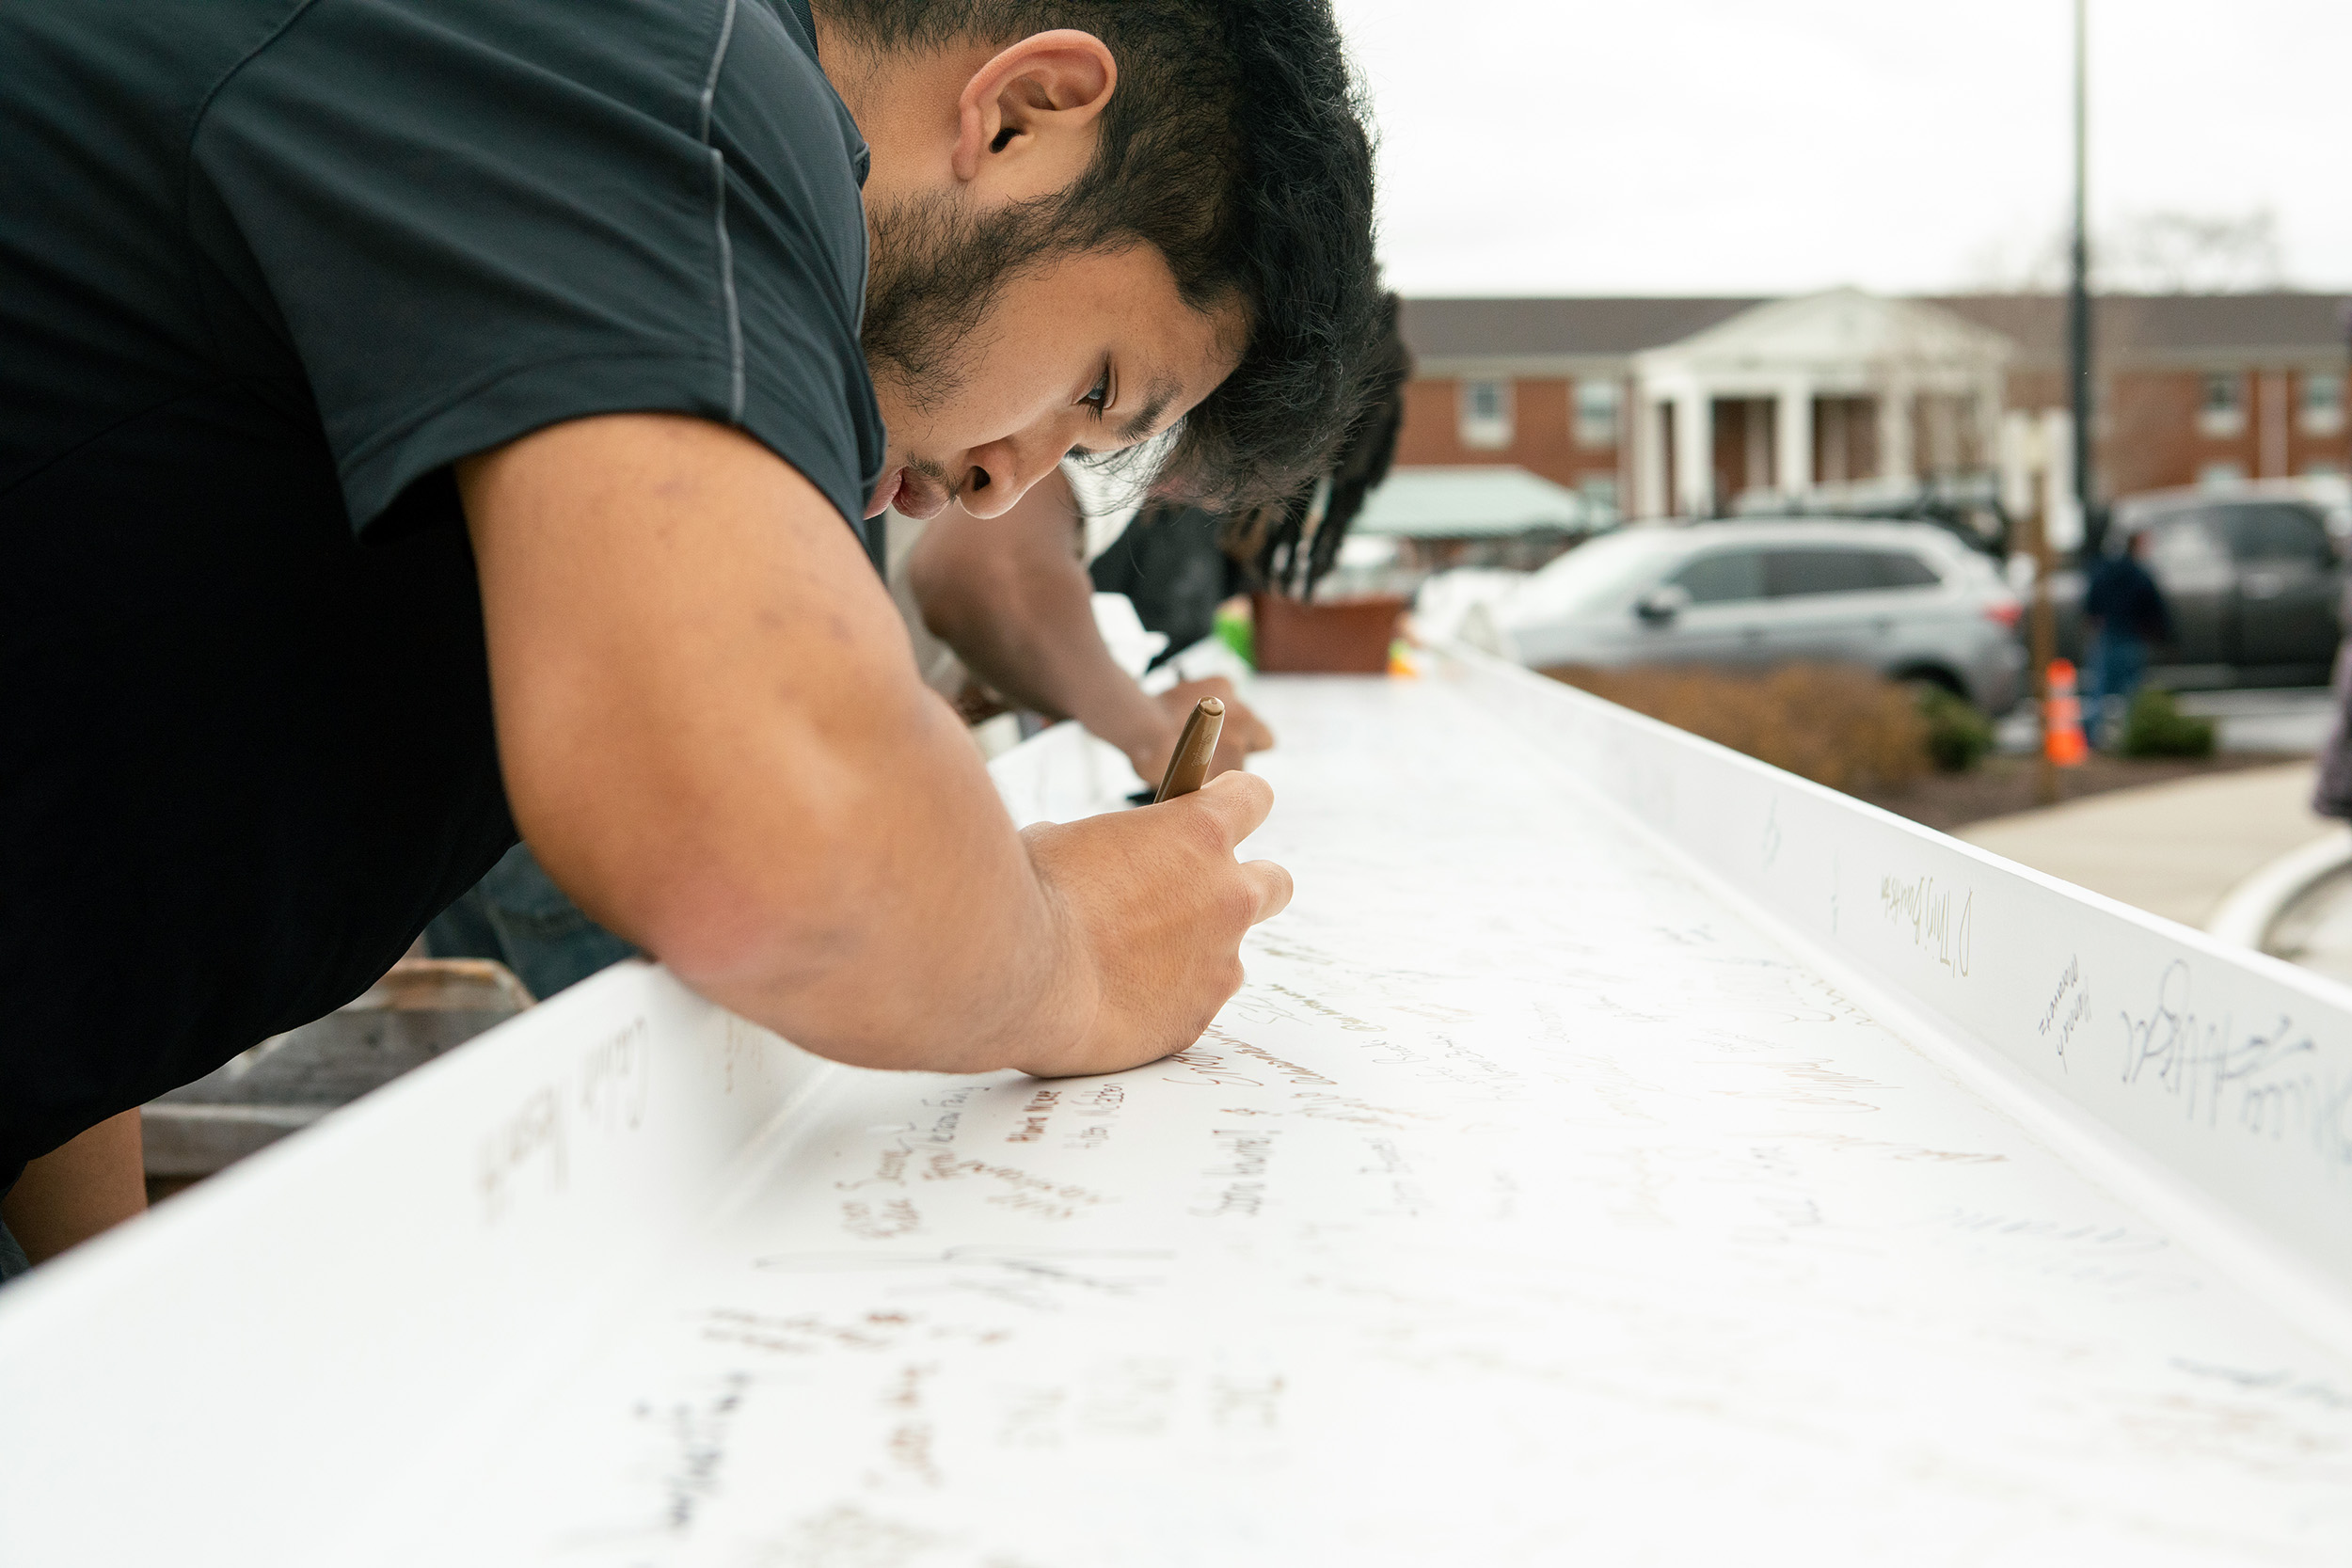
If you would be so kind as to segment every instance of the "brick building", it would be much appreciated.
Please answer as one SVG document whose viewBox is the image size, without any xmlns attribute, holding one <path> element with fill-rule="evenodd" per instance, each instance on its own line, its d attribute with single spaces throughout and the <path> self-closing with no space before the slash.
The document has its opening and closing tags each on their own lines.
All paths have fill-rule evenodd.
<svg viewBox="0 0 2352 1568">
<path fill-rule="evenodd" d="M 1994 477 L 2021 460 L 2020 429 L 2041 433 L 2037 452 L 2063 447 L 2065 301 L 2050 295 L 1979 295 L 1910 300 L 1843 290 L 1793 299 L 1722 298 L 1418 299 L 1406 303 L 1403 327 L 1419 358 L 1397 461 L 1405 466 L 1516 465 L 1579 492 L 1597 509 L 1636 515 L 1711 512 L 1808 494 L 1899 492 L 1926 481 Z M 2345 406 L 2345 295 L 2272 293 L 2222 295 L 2106 296 L 2094 304 L 2096 458 L 2103 495 L 2352 470 Z"/>
</svg>

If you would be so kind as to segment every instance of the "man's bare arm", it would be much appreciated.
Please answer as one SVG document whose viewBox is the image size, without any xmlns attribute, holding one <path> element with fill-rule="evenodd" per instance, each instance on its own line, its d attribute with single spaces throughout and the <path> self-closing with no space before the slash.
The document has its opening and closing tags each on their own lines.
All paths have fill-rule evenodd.
<svg viewBox="0 0 2352 1568">
<path fill-rule="evenodd" d="M 46 1155 L 32 1160 L 0 1203 L 0 1216 L 32 1263 L 40 1263 L 146 1210 L 147 1201 L 142 1153 L 141 1113 L 135 1107 L 99 1123 Z"/>
<path fill-rule="evenodd" d="M 892 605 L 843 519 L 803 477 L 741 434 L 689 418 L 628 414 L 558 425 L 461 465 L 459 478 L 479 563 L 502 768 L 516 819 L 548 873 L 597 920 L 654 952 L 699 991 L 821 1053 L 869 1066 L 973 1071 L 1012 1065 L 1038 1072 L 1109 1071 L 1188 1044 L 1239 982 L 1238 938 L 1288 901 L 1288 877 L 1271 864 L 1237 865 L 1232 852 L 1271 802 L 1260 782 L 1238 778 L 1164 807 L 1017 836 L 952 712 L 921 686 Z"/>
<path fill-rule="evenodd" d="M 1247 752 L 1271 747 L 1272 736 L 1223 681 L 1189 683 L 1159 700 L 1146 694 L 1107 652 L 1092 614 L 1092 582 L 1076 550 L 1077 516 L 1068 483 L 1057 471 L 1038 483 L 1020 502 L 1000 516 L 980 520 L 952 506 L 931 524 L 906 562 L 910 581 L 929 629 L 949 644 L 977 677 L 1015 705 L 1053 717 L 1071 717 L 1126 753 L 1141 777 L 1156 781 L 1196 697 L 1217 694 L 1230 711 L 1212 774 L 1239 768 Z"/>
</svg>

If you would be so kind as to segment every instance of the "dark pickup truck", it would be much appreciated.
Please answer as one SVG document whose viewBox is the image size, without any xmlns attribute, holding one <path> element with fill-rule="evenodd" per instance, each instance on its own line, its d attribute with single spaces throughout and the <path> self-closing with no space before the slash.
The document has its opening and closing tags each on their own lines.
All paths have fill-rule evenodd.
<svg viewBox="0 0 2352 1568">
<path fill-rule="evenodd" d="M 2338 617 L 2345 573 L 2318 508 L 2295 500 L 2194 497 L 2120 508 L 2112 545 L 2136 532 L 2149 535 L 2142 559 L 2166 595 L 2174 629 L 2173 641 L 2151 649 L 2150 682 L 2173 689 L 2325 685 L 2343 632 Z M 2086 575 L 2071 569 L 2052 577 L 2060 656 L 2081 662 L 2085 642 L 2080 608 Z"/>
</svg>

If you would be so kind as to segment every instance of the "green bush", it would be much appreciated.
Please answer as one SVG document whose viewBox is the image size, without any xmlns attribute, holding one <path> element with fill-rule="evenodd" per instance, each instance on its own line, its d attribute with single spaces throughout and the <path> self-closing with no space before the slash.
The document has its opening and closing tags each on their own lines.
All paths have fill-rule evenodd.
<svg viewBox="0 0 2352 1568">
<path fill-rule="evenodd" d="M 1255 668 L 1254 646 L 1254 626 L 1247 615 L 1220 609 L 1216 614 L 1214 622 L 1214 635 L 1230 648 L 1246 663 Z"/>
<path fill-rule="evenodd" d="M 2141 757 L 2204 757 L 2213 754 L 2216 745 L 2216 726 L 2211 721 L 2182 714 L 2170 693 L 2154 688 L 2143 688 L 2131 701 L 2124 719 L 2120 749 L 2123 755 Z"/>
<path fill-rule="evenodd" d="M 1995 732 L 1990 720 L 1965 699 L 1938 685 L 1923 682 L 1917 689 L 1917 707 L 1927 726 L 1926 744 L 1930 757 L 1938 770 L 1954 773 L 1966 771 L 1994 748 Z"/>
</svg>

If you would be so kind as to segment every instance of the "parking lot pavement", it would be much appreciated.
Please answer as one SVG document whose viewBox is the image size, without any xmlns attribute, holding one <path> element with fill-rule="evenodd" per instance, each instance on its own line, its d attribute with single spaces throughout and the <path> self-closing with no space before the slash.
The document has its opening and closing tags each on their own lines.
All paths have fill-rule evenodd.
<svg viewBox="0 0 2352 1568">
<path fill-rule="evenodd" d="M 2325 740 L 2334 713 L 2330 691 L 2323 688 L 2187 692 L 2178 695 L 2178 705 L 2184 713 L 2217 721 L 2217 747 L 2223 752 L 2316 752 Z M 1996 724 L 1996 747 L 2005 754 L 2031 754 L 2039 744 L 2039 727 L 2030 704 L 2021 704 Z"/>
<path fill-rule="evenodd" d="M 2295 763 L 2214 774 L 2115 792 L 2060 805 L 1991 819 L 1961 829 L 1957 836 L 2028 866 L 2160 915 L 2201 928 L 2231 890 L 2265 864 L 2310 841 L 2341 829 L 2309 808 L 2314 765 Z"/>
<path fill-rule="evenodd" d="M 2326 740 L 2334 714 L 2332 693 L 2326 688 L 2186 692 L 2176 699 L 2182 712 L 2217 721 L 2219 750 L 2233 752 L 2296 752 L 2315 753 Z"/>
</svg>

